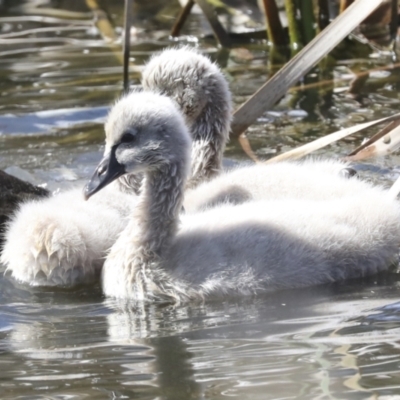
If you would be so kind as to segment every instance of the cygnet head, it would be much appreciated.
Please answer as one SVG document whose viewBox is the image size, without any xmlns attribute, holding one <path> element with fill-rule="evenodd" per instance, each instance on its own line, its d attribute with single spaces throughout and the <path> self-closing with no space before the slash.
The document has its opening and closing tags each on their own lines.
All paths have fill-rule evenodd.
<svg viewBox="0 0 400 400">
<path fill-rule="evenodd" d="M 119 100 L 111 110 L 105 125 L 106 137 L 106 144 L 104 156 L 95 171 L 90 181 L 86 186 L 84 192 L 86 199 L 119 177 L 127 173 L 137 173 L 152 170 L 162 170 L 178 163 L 184 170 L 184 174 L 188 173 L 190 154 L 191 139 L 185 124 L 184 118 L 172 100 L 167 97 L 154 93 L 142 92 L 140 93 L 132 93 Z"/>
<path fill-rule="evenodd" d="M 175 100 L 184 115 L 194 140 L 201 138 L 208 139 L 212 136 L 219 136 L 223 142 L 223 147 L 228 138 L 232 113 L 231 96 L 227 81 L 219 68 L 206 57 L 198 53 L 198 51 L 188 46 L 167 49 L 151 58 L 143 71 L 142 82 L 144 89 L 164 94 Z"/>
</svg>

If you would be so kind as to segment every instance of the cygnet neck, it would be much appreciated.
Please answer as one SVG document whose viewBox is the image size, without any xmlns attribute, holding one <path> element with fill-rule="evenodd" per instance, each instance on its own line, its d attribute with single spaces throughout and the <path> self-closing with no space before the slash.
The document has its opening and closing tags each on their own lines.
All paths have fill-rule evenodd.
<svg viewBox="0 0 400 400">
<path fill-rule="evenodd" d="M 186 177 L 186 163 L 184 160 L 167 164 L 161 168 L 148 171 L 145 175 L 139 202 L 131 219 L 130 232 L 134 232 L 133 242 L 129 241 L 129 248 L 125 254 L 125 267 L 130 269 L 125 272 L 129 278 L 130 283 L 131 299 L 145 299 L 153 301 L 173 301 L 177 302 L 192 295 L 191 291 L 184 282 L 180 282 L 172 278 L 162 267 L 162 260 L 163 254 L 168 248 L 176 233 L 183 200 L 183 193 Z"/>
<path fill-rule="evenodd" d="M 126 174 L 118 178 L 117 183 L 120 191 L 126 193 L 132 193 L 138 195 L 139 195 L 142 184 L 143 178 L 142 174 Z"/>
<path fill-rule="evenodd" d="M 186 170 L 186 166 L 184 161 L 173 161 L 159 168 L 148 171 L 145 175 L 139 202 L 137 209 L 135 211 L 135 220 L 138 226 L 138 243 L 141 249 L 147 254 L 159 257 L 168 245 L 171 239 L 176 233 L 179 216 L 182 207 L 183 199 L 183 194 L 186 178 L 185 174 Z"/>
<path fill-rule="evenodd" d="M 209 180 L 218 174 L 222 168 L 222 157 L 229 134 L 230 116 L 230 107 L 225 102 L 217 101 L 213 107 L 209 102 L 198 117 L 190 127 L 191 134 L 193 142 L 191 156 L 192 161 L 190 178 L 187 183 L 187 187 L 192 188 L 196 187 L 200 183 Z"/>
</svg>

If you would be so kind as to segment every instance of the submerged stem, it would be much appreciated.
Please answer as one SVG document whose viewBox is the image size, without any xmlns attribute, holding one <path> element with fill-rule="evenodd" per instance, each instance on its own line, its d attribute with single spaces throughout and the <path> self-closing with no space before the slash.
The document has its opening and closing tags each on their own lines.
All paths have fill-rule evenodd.
<svg viewBox="0 0 400 400">
<path fill-rule="evenodd" d="M 267 32 L 269 41 L 275 46 L 285 46 L 287 42 L 287 38 L 282 26 L 279 16 L 278 8 L 276 4 L 275 0 L 263 0 L 263 6 L 265 14 Z"/>
<path fill-rule="evenodd" d="M 302 36 L 303 35 L 304 44 L 308 44 L 314 38 L 316 33 L 315 26 L 315 18 L 313 4 L 313 0 L 302 0 L 299 4 L 300 8 L 301 18 Z"/>
<path fill-rule="evenodd" d="M 292 50 L 296 52 L 301 46 L 301 39 L 296 16 L 297 10 L 295 0 L 285 0 L 285 7 L 288 20 L 288 24 L 290 43 Z"/>
</svg>

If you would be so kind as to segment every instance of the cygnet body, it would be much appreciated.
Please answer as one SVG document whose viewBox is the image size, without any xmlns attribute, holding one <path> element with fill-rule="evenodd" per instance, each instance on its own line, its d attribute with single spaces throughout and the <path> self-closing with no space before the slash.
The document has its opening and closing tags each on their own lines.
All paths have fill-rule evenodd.
<svg viewBox="0 0 400 400">
<path fill-rule="evenodd" d="M 105 192 L 90 204 L 82 200 L 82 188 L 70 190 L 42 201 L 31 201 L 22 205 L 10 223 L 6 233 L 6 239 L 1 259 L 16 280 L 36 285 L 53 285 L 62 286 L 90 282 L 98 278 L 106 254 L 106 250 L 110 248 L 118 235 L 125 227 L 136 197 L 126 193 L 121 193 L 116 185 L 110 185 Z"/>
<path fill-rule="evenodd" d="M 252 294 L 280 288 L 300 287 L 369 275 L 385 269 L 396 260 L 400 234 L 400 206 L 387 192 L 366 183 L 349 180 L 356 188 L 363 187 L 362 194 L 340 199 L 318 201 L 292 198 L 252 201 L 239 205 L 221 204 L 207 210 L 180 217 L 186 179 L 189 174 L 191 140 L 182 115 L 169 98 L 149 93 L 130 95 L 116 104 L 106 125 L 106 145 L 105 156 L 86 188 L 86 197 L 91 196 L 122 173 L 144 173 L 143 187 L 129 223 L 112 247 L 103 268 L 102 281 L 104 293 L 108 296 L 125 299 L 155 301 L 186 301 L 216 297 L 226 294 Z M 114 119 L 132 102 L 141 104 L 122 121 Z M 129 140 L 124 139 L 126 132 L 130 132 Z"/>
<path fill-rule="evenodd" d="M 227 83 L 218 67 L 196 51 L 187 47 L 180 49 L 169 49 L 152 58 L 143 71 L 143 85 L 145 89 L 169 96 L 182 112 L 192 137 L 191 160 L 191 172 L 186 184 L 188 190 L 183 204 L 187 214 L 222 203 L 240 204 L 249 200 L 283 198 L 289 195 L 301 199 L 330 199 L 335 193 L 341 196 L 353 195 L 353 188 L 339 175 L 345 164 L 332 161 L 310 161 L 263 166 L 251 166 L 233 170 L 216 179 L 216 175 L 220 173 L 222 156 L 228 136 L 231 116 L 231 97 Z M 127 217 L 131 212 L 142 181 L 142 173 L 123 175 L 111 185 L 116 189 L 107 188 L 89 202 L 84 202 L 79 190 L 68 191 L 42 201 L 24 203 L 9 224 L 1 259 L 13 277 L 20 281 L 35 285 L 49 285 L 70 286 L 95 279 L 102 266 L 107 252 L 127 223 Z M 141 101 L 139 96 L 133 96 L 120 117 L 128 116 L 136 107 L 135 101 Z"/>
<path fill-rule="evenodd" d="M 23 204 L 9 224 L 6 234 L 1 260 L 16 280 L 36 285 L 53 285 L 70 286 L 91 280 L 97 275 L 103 263 L 106 253 L 126 224 L 126 215 L 130 213 L 135 201 L 127 201 L 130 195 L 134 196 L 139 190 L 141 183 L 141 174 L 125 175 L 112 185 L 118 189 L 114 191 L 113 202 L 109 197 L 110 190 L 103 191 L 95 201 L 85 202 L 79 190 L 68 191 L 39 202 L 30 202 Z M 151 90 L 169 95 L 181 109 L 193 136 L 192 157 L 193 165 L 188 187 L 194 187 L 199 183 L 216 175 L 221 169 L 222 156 L 228 139 L 231 116 L 231 97 L 228 85 L 220 69 L 207 58 L 199 54 L 196 50 L 186 47 L 179 49 L 169 49 L 153 57 L 143 71 L 143 85 L 145 90 Z M 138 105 L 131 103 L 132 110 Z M 124 110 L 129 114 L 130 110 Z"/>
<path fill-rule="evenodd" d="M 187 213 L 195 212 L 199 210 L 204 210 L 222 203 L 239 204 L 253 200 L 293 199 L 314 200 L 314 201 L 350 197 L 361 191 L 370 189 L 368 185 L 354 177 L 350 178 L 343 176 L 342 172 L 346 167 L 346 163 L 335 160 L 309 159 L 296 162 L 282 162 L 274 164 L 256 164 L 238 167 L 222 172 L 213 180 L 202 183 L 195 188 L 185 192 L 184 206 Z"/>
</svg>

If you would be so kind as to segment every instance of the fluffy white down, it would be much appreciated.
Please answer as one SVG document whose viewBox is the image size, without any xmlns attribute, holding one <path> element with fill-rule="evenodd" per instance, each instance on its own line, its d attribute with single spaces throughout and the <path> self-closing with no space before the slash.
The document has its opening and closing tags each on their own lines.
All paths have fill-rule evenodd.
<svg viewBox="0 0 400 400">
<path fill-rule="evenodd" d="M 204 211 L 181 216 L 180 228 L 167 253 L 163 255 L 161 266 L 175 283 L 182 285 L 182 293 L 188 292 L 186 297 L 212 298 L 231 293 L 247 295 L 275 289 L 307 286 L 369 275 L 388 268 L 390 264 L 397 261 L 398 247 L 400 243 L 400 206 L 398 202 L 390 198 L 385 191 L 362 182 L 352 181 L 353 195 L 338 199 L 321 201 L 292 199 L 252 201 L 236 206 L 223 204 Z M 107 259 L 103 272 L 103 290 L 106 295 L 118 298 L 141 300 L 132 289 L 131 279 L 127 277 L 127 267 L 131 259 L 130 244 L 132 239 L 130 235 L 121 235 Z"/>
<path fill-rule="evenodd" d="M 9 227 L 6 233 L 1 259 L 13 277 L 19 281 L 29 283 L 33 285 L 51 285 L 68 286 L 93 280 L 98 276 L 107 251 L 114 242 L 127 223 L 127 218 L 134 203 L 134 197 L 116 190 L 114 185 L 110 185 L 104 192 L 102 196 L 94 197 L 86 202 L 83 198 L 82 189 L 76 189 L 65 192 L 47 199 L 22 204 L 14 217 L 9 223 Z"/>
<path fill-rule="evenodd" d="M 333 160 L 308 159 L 297 162 L 284 162 L 273 164 L 260 164 L 237 167 L 231 170 L 223 172 L 211 181 L 201 184 L 196 188 L 185 193 L 185 212 L 193 212 L 222 203 L 240 204 L 246 201 L 266 199 L 299 199 L 322 200 L 352 196 L 359 190 L 369 190 L 371 186 L 355 178 L 346 178 L 341 175 L 341 171 L 348 165 L 344 162 Z"/>
<path fill-rule="evenodd" d="M 117 239 L 118 235 L 126 226 L 126 216 L 134 206 L 127 194 L 107 188 L 85 203 L 80 190 L 67 191 L 49 199 L 23 204 L 10 223 L 5 238 L 4 248 L 1 259 L 13 277 L 20 281 L 37 285 L 63 285 L 70 286 L 96 278 L 109 248 Z M 227 136 L 230 118 L 230 95 L 228 86 L 217 66 L 196 52 L 188 48 L 167 50 L 151 59 L 143 74 L 143 85 L 150 90 L 165 92 L 179 104 L 192 128 L 192 135 L 198 137 L 193 145 L 192 154 L 197 154 L 197 159 L 192 162 L 192 177 L 196 184 L 219 171 L 220 161 Z M 284 163 L 277 166 L 253 166 L 237 170 L 188 193 L 184 205 L 186 212 L 194 212 L 222 201 L 236 204 L 253 199 L 280 197 L 303 198 L 326 198 L 331 196 L 330 186 L 343 185 L 344 178 L 334 178 L 344 166 L 338 162 L 307 162 L 297 164 Z M 129 100 L 116 120 L 121 121 L 120 117 L 134 108 Z M 213 104 L 201 113 L 200 103 L 205 102 Z M 210 154 L 210 147 L 221 153 L 212 158 Z M 330 182 L 335 179 L 335 184 Z"/>
<path fill-rule="evenodd" d="M 102 191 L 86 204 L 79 191 L 61 193 L 56 198 L 23 205 L 10 224 L 5 237 L 4 251 L 1 260 L 14 277 L 23 282 L 39 285 L 73 285 L 82 281 L 89 281 L 97 275 L 92 272 L 101 267 L 103 258 L 111 244 L 117 239 L 118 234 L 126 225 L 123 220 L 131 205 L 124 207 L 126 196 L 116 193 L 112 200 Z M 231 98 L 227 82 L 219 68 L 208 59 L 189 47 L 177 49 L 168 49 L 153 57 L 143 71 L 143 85 L 146 90 L 164 93 L 174 99 L 186 118 L 194 139 L 191 187 L 219 173 L 225 143 L 228 138 L 231 115 Z M 120 106 L 126 101 L 126 107 L 119 107 L 117 114 L 109 118 L 110 125 L 114 126 L 129 120 L 133 110 L 142 104 L 142 100 L 137 104 L 128 101 L 127 96 L 119 101 Z M 120 179 L 119 189 L 132 194 L 140 188 L 141 178 L 127 175 Z"/>
<path fill-rule="evenodd" d="M 34 285 L 61 286 L 71 286 L 96 279 L 101 268 L 108 250 L 116 240 L 127 224 L 127 218 L 135 204 L 135 196 L 120 192 L 114 183 L 85 202 L 80 188 L 59 194 L 54 197 L 21 205 L 19 210 L 10 222 L 5 237 L 5 241 L 1 259 L 13 277 L 19 281 Z M 220 176 L 186 193 L 184 203 L 185 213 L 190 214 L 223 203 L 240 204 L 251 200 L 272 199 L 298 199 L 323 200 L 339 197 L 352 197 L 370 189 L 370 185 L 355 178 L 348 179 L 340 176 L 340 170 L 346 167 L 344 163 L 337 161 L 309 159 L 301 162 L 286 162 L 275 164 L 240 167 L 224 173 Z"/>
<path fill-rule="evenodd" d="M 285 189 L 280 196 L 267 197 L 272 191 L 267 182 L 262 192 L 257 192 L 257 179 L 244 173 L 242 179 L 248 180 L 242 184 L 254 189 L 256 196 L 266 192 L 265 198 L 259 201 L 249 198 L 242 204 L 232 205 L 222 199 L 220 203 L 203 206 L 205 210 L 181 216 L 185 185 L 190 163 L 190 136 L 178 110 L 171 107 L 171 113 L 160 115 L 156 111 L 170 99 L 155 94 L 146 95 L 147 107 L 133 111 L 138 114 L 130 123 L 130 129 L 137 129 L 135 144 L 128 146 L 121 142 L 125 127 L 107 131 L 110 146 L 115 146 L 116 155 L 124 153 L 122 165 L 127 172 L 144 171 L 144 178 L 141 193 L 128 225 L 112 247 L 104 265 L 102 279 L 104 293 L 108 296 L 133 300 L 180 302 L 205 299 L 228 294 L 242 295 L 283 288 L 301 287 L 369 275 L 385 269 L 398 258 L 398 248 L 400 241 L 400 204 L 382 189 L 356 179 L 340 178 L 331 171 L 335 164 L 313 165 L 318 171 L 327 170 L 320 177 L 327 176 L 322 189 L 316 176 L 304 186 L 299 183 L 301 176 L 289 174 L 288 164 L 270 166 L 274 176 L 281 174 L 286 186 L 278 179 L 277 191 Z M 114 108 L 124 107 L 126 103 L 118 103 Z M 98 182 L 96 178 L 89 183 L 89 187 Z M 325 191 L 325 196 L 316 195 Z"/>
</svg>

